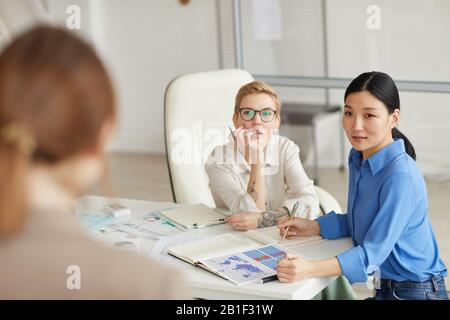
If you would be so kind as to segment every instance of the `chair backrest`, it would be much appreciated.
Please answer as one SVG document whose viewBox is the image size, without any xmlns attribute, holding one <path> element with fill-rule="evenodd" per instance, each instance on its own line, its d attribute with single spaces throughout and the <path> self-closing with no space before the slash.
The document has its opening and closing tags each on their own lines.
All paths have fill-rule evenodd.
<svg viewBox="0 0 450 320">
<path fill-rule="evenodd" d="M 204 166 L 207 158 L 215 146 L 226 143 L 226 139 L 229 133 L 228 126 L 232 125 L 232 117 L 234 110 L 234 103 L 236 94 L 241 86 L 254 80 L 251 74 L 243 70 L 235 69 L 228 69 L 214 71 L 188 74 L 177 77 L 170 82 L 165 92 L 165 119 L 164 117 L 166 153 L 174 201 L 178 203 L 203 203 L 212 207 L 216 207 L 208 185 L 208 179 Z"/>
<path fill-rule="evenodd" d="M 322 214 L 326 214 L 332 211 L 334 211 L 337 213 L 342 213 L 342 209 L 338 201 L 329 193 L 323 189 L 317 186 L 315 186 L 315 190 L 317 195 L 319 199 L 319 203 L 321 211 Z"/>
</svg>

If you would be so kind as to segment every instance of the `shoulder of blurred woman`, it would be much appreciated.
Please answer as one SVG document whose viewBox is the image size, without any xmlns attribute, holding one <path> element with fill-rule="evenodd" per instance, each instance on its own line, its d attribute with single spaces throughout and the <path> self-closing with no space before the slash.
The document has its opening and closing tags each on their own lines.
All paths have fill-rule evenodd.
<svg viewBox="0 0 450 320">
<path fill-rule="evenodd" d="M 164 264 L 134 252 L 99 246 L 96 251 L 99 258 L 103 256 L 102 265 L 97 268 L 101 270 L 103 285 L 115 292 L 111 292 L 111 298 L 130 299 L 184 299 L 188 298 L 188 290 L 185 280 L 180 271 L 170 265 Z"/>
</svg>

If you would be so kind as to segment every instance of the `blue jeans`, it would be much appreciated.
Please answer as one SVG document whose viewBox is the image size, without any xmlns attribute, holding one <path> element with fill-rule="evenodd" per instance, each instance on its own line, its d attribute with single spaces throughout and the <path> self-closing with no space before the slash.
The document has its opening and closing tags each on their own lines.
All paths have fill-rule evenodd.
<svg viewBox="0 0 450 320">
<path fill-rule="evenodd" d="M 443 276 L 434 276 L 423 282 L 406 281 L 398 282 L 391 280 L 381 280 L 381 288 L 376 290 L 376 296 L 368 299 L 381 300 L 449 300 L 447 293 Z"/>
</svg>

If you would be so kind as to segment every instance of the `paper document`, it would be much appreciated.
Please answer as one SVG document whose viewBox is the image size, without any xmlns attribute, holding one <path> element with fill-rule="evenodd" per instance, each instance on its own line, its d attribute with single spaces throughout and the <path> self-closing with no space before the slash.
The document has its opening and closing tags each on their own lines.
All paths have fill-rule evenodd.
<svg viewBox="0 0 450 320">
<path fill-rule="evenodd" d="M 138 236 L 123 230 L 105 226 L 91 233 L 94 237 L 101 241 L 106 243 L 116 248 L 132 251 L 137 253 L 139 250 L 140 241 Z"/>
<path fill-rule="evenodd" d="M 259 245 L 252 240 L 238 237 L 229 233 L 211 237 L 205 239 L 170 247 L 169 253 L 193 264 L 200 260 L 212 257 L 222 256 L 244 250 L 249 249 L 257 248 Z"/>
<path fill-rule="evenodd" d="M 253 39 L 261 41 L 278 41 L 282 40 L 283 36 L 282 27 L 282 15 L 281 4 L 280 0 L 253 0 L 251 3 L 251 7 L 253 31 Z"/>
<path fill-rule="evenodd" d="M 248 230 L 245 234 L 246 236 L 264 244 L 271 244 L 275 243 L 284 246 L 291 246 L 303 244 L 308 243 L 314 241 L 320 240 L 323 238 L 321 236 L 317 235 L 305 237 L 298 237 L 289 239 L 285 238 L 283 241 L 278 227 L 274 226 L 270 227 L 253 230 Z"/>
<path fill-rule="evenodd" d="M 107 226 L 117 229 L 126 231 L 140 237 L 156 240 L 163 236 L 166 236 L 176 234 L 183 231 L 170 221 L 162 216 L 157 212 L 153 212 L 145 215 L 139 218 L 132 218 L 126 221 L 122 221 L 121 223 L 115 223 Z"/>
<path fill-rule="evenodd" d="M 184 265 L 184 262 L 179 259 L 168 254 L 169 247 L 178 245 L 183 244 L 197 240 L 204 238 L 196 234 L 183 233 L 179 235 L 162 237 L 158 240 L 150 251 L 149 256 L 160 262 L 164 263 L 175 264 L 179 264 Z"/>
<path fill-rule="evenodd" d="M 279 260 L 283 259 L 287 252 L 292 252 L 285 248 L 275 245 L 270 245 L 262 246 L 249 239 L 239 237 L 228 233 L 217 236 L 179 245 L 169 247 L 168 253 L 196 266 L 200 267 L 232 282 L 238 285 L 267 280 L 276 276 L 276 267 Z"/>
<path fill-rule="evenodd" d="M 219 275 L 238 285 L 254 282 L 277 274 L 276 270 L 278 261 L 284 258 L 286 253 L 284 249 L 272 245 L 268 245 L 257 249 L 240 252 L 230 255 L 203 260 L 199 262 Z"/>
<path fill-rule="evenodd" d="M 183 230 L 157 212 L 152 212 L 143 215 L 137 218 L 133 217 L 114 218 L 110 215 L 100 214 L 80 214 L 78 215 L 81 222 L 93 234 L 100 239 L 112 244 L 117 247 L 120 245 L 127 246 L 129 241 L 133 242 L 132 247 L 138 247 L 138 238 L 148 238 L 153 240 L 157 240 L 161 237 L 177 234 L 182 232 Z M 117 242 L 123 237 L 127 237 L 126 242 L 121 243 Z M 137 240 L 130 241 L 132 238 Z"/>
<path fill-rule="evenodd" d="M 104 214 L 97 214 L 85 213 L 83 214 L 78 214 L 77 216 L 83 226 L 88 227 L 86 228 L 90 231 L 95 231 L 109 224 L 113 223 L 116 219 L 116 218 L 110 215 Z"/>
</svg>

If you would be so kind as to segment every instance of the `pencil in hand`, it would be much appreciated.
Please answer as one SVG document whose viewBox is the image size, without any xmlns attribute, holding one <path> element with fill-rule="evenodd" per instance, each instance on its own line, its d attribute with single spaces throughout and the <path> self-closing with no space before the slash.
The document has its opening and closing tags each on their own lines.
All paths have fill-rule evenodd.
<svg viewBox="0 0 450 320">
<path fill-rule="evenodd" d="M 233 137 L 233 138 L 236 143 L 236 138 L 234 133 L 230 126 L 228 126 L 230 132 L 232 137 Z"/>
<path fill-rule="evenodd" d="M 289 220 L 288 220 L 289 222 L 292 221 L 295 216 L 295 214 L 299 205 L 299 201 L 298 201 L 294 204 L 293 209 L 289 215 Z M 290 226 L 287 226 L 287 227 L 284 234 L 282 238 L 282 241 L 284 241 L 288 232 Z"/>
</svg>

